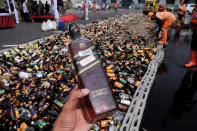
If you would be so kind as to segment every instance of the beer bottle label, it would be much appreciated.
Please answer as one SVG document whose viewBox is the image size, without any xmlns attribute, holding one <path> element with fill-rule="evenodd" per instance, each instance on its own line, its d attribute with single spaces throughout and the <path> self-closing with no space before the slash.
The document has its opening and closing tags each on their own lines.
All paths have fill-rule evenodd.
<svg viewBox="0 0 197 131">
<path fill-rule="evenodd" d="M 96 53 L 96 48 L 95 50 L 94 46 L 91 47 L 85 50 L 81 51 L 80 50 L 76 56 L 74 56 L 74 60 L 73 60 L 76 71 L 78 74 L 79 75 L 95 65 L 100 62 L 100 60 Z"/>
<path fill-rule="evenodd" d="M 54 100 L 54 103 L 60 107 L 63 107 L 63 103 L 62 103 L 58 100 Z"/>
<path fill-rule="evenodd" d="M 46 124 L 47 123 L 43 120 L 38 120 L 36 123 L 38 127 L 43 128 Z"/>
<path fill-rule="evenodd" d="M 116 81 L 114 84 L 114 86 L 116 86 L 118 88 L 122 88 L 123 87 L 123 83 L 122 85 L 121 83 Z"/>
<path fill-rule="evenodd" d="M 119 80 L 122 84 L 126 84 L 127 83 L 126 80 L 125 80 L 122 78 L 119 79 Z"/>
</svg>

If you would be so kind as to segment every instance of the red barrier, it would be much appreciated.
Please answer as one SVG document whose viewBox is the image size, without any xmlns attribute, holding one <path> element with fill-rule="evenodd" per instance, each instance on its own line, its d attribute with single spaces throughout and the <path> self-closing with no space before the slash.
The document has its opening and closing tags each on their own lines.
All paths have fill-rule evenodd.
<svg viewBox="0 0 197 131">
<path fill-rule="evenodd" d="M 69 22 L 76 21 L 77 17 L 76 14 L 68 14 L 70 15 L 65 15 L 59 18 L 59 21 Z M 31 21 L 34 22 L 34 19 L 55 19 L 55 16 L 53 15 L 47 15 L 43 16 L 31 16 Z"/>
<path fill-rule="evenodd" d="M 67 15 L 63 15 L 65 16 L 59 18 L 59 21 L 70 22 L 78 20 L 77 19 L 77 18 L 76 14 L 71 14 Z"/>
<path fill-rule="evenodd" d="M 42 16 L 31 16 L 31 18 L 30 18 L 33 23 L 34 21 L 34 19 L 55 19 L 55 16 L 53 15 L 46 15 Z"/>
<path fill-rule="evenodd" d="M 14 20 L 11 15 L 6 15 L 8 16 L 0 16 L 0 28 L 7 28 L 12 27 L 12 28 L 16 26 L 14 25 L 16 25 Z"/>
</svg>

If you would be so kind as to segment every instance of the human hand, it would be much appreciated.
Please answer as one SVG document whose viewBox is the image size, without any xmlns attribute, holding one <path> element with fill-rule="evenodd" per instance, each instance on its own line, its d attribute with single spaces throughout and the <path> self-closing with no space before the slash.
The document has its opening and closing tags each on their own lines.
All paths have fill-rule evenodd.
<svg viewBox="0 0 197 131">
<path fill-rule="evenodd" d="M 89 90 L 87 89 L 75 89 L 77 90 L 72 90 L 69 96 L 69 97 L 68 101 L 64 104 L 64 106 L 55 123 L 54 124 L 53 131 L 86 131 L 90 130 L 93 125 L 93 123 L 88 123 L 85 119 L 82 113 L 82 111 L 80 107 L 79 106 L 79 99 L 85 97 L 83 96 L 87 96 L 89 94 Z"/>
</svg>

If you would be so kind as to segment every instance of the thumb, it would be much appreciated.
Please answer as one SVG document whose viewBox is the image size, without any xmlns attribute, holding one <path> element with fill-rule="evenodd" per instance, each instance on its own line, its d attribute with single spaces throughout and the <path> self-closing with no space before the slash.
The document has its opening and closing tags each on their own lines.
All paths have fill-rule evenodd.
<svg viewBox="0 0 197 131">
<path fill-rule="evenodd" d="M 66 108 L 67 112 L 68 110 L 72 110 L 76 109 L 76 105 L 77 105 L 79 99 L 85 97 L 83 96 L 87 96 L 89 94 L 89 90 L 87 89 L 75 89 L 73 90 L 72 90 L 69 96 L 69 98 L 67 102 L 65 103 L 64 108 Z"/>
</svg>

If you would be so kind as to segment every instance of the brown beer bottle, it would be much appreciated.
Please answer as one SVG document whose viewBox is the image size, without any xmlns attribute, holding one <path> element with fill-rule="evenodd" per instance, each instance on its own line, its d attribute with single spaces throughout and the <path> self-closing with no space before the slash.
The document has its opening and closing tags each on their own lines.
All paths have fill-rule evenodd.
<svg viewBox="0 0 197 131">
<path fill-rule="evenodd" d="M 98 56 L 94 45 L 89 39 L 83 38 L 81 37 L 80 28 L 74 23 L 73 23 L 69 25 L 69 33 L 72 39 L 72 40 L 69 44 L 69 51 L 72 65 L 76 74 L 77 75 L 79 88 L 85 88 L 89 89 L 90 92 L 88 96 L 87 96 L 81 100 L 82 104 L 82 109 L 84 113 L 87 120 L 91 122 L 94 122 L 107 116 L 111 114 L 116 111 L 117 108 L 112 93 L 109 83 L 104 70 L 102 66 L 101 62 Z"/>
</svg>

